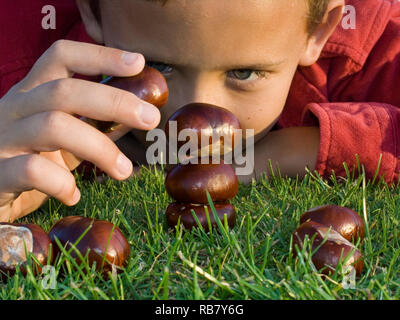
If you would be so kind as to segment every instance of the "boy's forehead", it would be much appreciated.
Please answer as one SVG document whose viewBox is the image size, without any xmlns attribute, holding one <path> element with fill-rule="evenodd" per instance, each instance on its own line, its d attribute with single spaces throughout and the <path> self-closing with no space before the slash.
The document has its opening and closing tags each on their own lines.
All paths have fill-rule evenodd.
<svg viewBox="0 0 400 320">
<path fill-rule="evenodd" d="M 279 61 L 283 49 L 291 47 L 297 35 L 305 35 L 306 15 L 306 0 L 174 0 L 170 0 L 163 6 L 157 3 L 141 0 L 117 0 L 119 5 L 105 6 L 105 13 L 104 27 L 107 31 L 106 42 L 122 49 L 141 52 L 145 55 L 147 59 L 180 65 L 193 66 L 194 61 L 203 67 L 220 67 L 222 63 L 226 64 L 235 63 L 240 56 L 246 61 L 246 57 L 269 56 L 271 64 Z"/>
</svg>

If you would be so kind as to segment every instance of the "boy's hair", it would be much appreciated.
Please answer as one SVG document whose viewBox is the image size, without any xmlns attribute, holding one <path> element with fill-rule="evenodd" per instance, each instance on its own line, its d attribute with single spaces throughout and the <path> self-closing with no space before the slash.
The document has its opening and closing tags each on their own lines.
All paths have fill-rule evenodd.
<svg viewBox="0 0 400 320">
<path fill-rule="evenodd" d="M 323 18 L 326 11 L 329 0 L 306 0 L 308 4 L 309 10 L 308 14 L 307 29 L 308 34 L 311 34 L 315 29 L 322 21 Z M 99 1 L 101 0 L 91 0 L 91 6 L 95 14 L 97 19 L 100 20 Z M 142 0 L 144 1 L 155 2 L 159 2 L 163 7 L 169 0 Z"/>
<path fill-rule="evenodd" d="M 320 23 L 321 23 L 326 12 L 329 1 L 330 0 L 307 0 L 309 8 L 308 16 L 307 29 L 308 34 L 311 34 Z"/>
</svg>

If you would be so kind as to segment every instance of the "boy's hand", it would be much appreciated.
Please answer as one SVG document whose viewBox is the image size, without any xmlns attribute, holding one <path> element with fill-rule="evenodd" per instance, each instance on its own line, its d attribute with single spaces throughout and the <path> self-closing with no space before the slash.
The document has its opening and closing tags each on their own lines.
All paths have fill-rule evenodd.
<svg viewBox="0 0 400 320">
<path fill-rule="evenodd" d="M 54 43 L 40 58 L 26 77 L 12 88 L 0 101 L 0 221 L 12 221 L 29 213 L 36 209 L 51 195 L 67 205 L 75 205 L 79 200 L 80 194 L 70 170 L 75 169 L 82 159 L 92 162 L 113 178 L 120 180 L 126 179 L 132 173 L 132 164 L 117 147 L 112 140 L 116 140 L 132 128 L 150 130 L 156 127 L 160 120 L 160 113 L 157 108 L 137 98 L 134 94 L 102 84 L 71 78 L 74 73 L 91 76 L 103 74 L 115 76 L 132 76 L 141 72 L 145 65 L 144 57 L 139 54 L 130 54 L 120 50 L 84 43 L 62 40 Z M 120 130 L 107 136 L 88 124 L 78 119 L 75 115 L 101 120 L 118 122 L 123 125 Z"/>
</svg>

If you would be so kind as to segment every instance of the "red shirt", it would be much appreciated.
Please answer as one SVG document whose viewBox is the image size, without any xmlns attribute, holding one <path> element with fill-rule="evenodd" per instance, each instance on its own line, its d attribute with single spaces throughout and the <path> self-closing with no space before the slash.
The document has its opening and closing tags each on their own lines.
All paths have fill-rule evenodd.
<svg viewBox="0 0 400 320">
<path fill-rule="evenodd" d="M 310 67 L 300 67 L 295 75 L 286 105 L 276 127 L 277 129 L 294 126 L 319 126 L 321 133 L 320 145 L 315 169 L 325 178 L 329 177 L 333 169 L 337 176 L 346 176 L 343 163 L 346 162 L 350 170 L 356 166 L 356 155 L 365 168 L 367 177 L 372 178 L 375 174 L 382 154 L 378 177 L 383 176 L 387 183 L 398 181 L 400 165 L 400 1 L 396 0 L 347 0 L 347 4 L 356 8 L 356 29 L 344 29 L 340 23 L 327 43 L 318 62 Z M 0 98 L 14 85 L 26 76 L 34 63 L 56 39 L 67 39 L 88 42 L 95 42 L 86 34 L 74 0 L 55 1 L 45 0 L 25 1 L 27 0 L 0 0 L 0 20 L 2 24 L 0 34 Z M 41 12 L 44 5 L 53 5 L 57 11 L 56 30 L 43 30 L 40 24 L 45 14 Z"/>
</svg>

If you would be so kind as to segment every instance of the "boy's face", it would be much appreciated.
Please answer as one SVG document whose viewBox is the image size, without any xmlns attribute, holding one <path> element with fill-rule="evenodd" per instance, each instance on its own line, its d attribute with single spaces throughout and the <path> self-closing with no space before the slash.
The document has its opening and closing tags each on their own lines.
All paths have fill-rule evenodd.
<svg viewBox="0 0 400 320">
<path fill-rule="evenodd" d="M 170 115 L 179 108 L 191 102 L 200 102 L 213 104 L 226 108 L 236 115 L 244 129 L 255 129 L 256 141 L 266 134 L 276 122 L 283 109 L 293 77 L 307 43 L 306 23 L 307 5 L 305 0 L 169 0 L 163 8 L 160 4 L 139 0 L 114 0 L 102 2 L 102 31 L 105 45 L 143 54 L 148 64 L 160 70 L 167 80 L 170 92 L 169 100 L 162 110 L 162 119 L 159 127 L 163 128 Z M 134 130 L 134 134 L 143 142 L 145 133 Z"/>
</svg>

